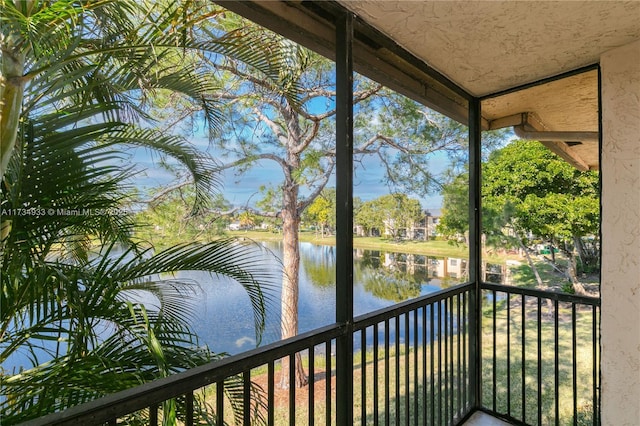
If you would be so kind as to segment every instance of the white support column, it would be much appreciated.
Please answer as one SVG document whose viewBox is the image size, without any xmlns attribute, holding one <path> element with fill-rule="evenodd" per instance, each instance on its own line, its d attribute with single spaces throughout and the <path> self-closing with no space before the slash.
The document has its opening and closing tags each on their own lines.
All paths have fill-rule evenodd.
<svg viewBox="0 0 640 426">
<path fill-rule="evenodd" d="M 601 284 L 602 304 L 601 332 L 602 342 L 602 425 L 621 426 L 638 426 L 640 421 L 640 40 L 603 54 L 600 61 L 602 74 L 602 123 L 603 139 L 601 169 L 602 177 L 602 280 Z"/>
</svg>

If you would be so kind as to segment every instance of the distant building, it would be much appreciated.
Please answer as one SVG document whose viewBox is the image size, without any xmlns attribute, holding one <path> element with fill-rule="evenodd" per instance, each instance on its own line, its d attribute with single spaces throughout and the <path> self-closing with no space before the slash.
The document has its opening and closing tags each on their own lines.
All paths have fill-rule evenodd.
<svg viewBox="0 0 640 426">
<path fill-rule="evenodd" d="M 409 236 L 415 240 L 427 240 L 435 238 L 437 234 L 436 228 L 439 222 L 441 215 L 441 209 L 429 209 L 423 211 L 423 218 L 415 224 L 409 231 Z"/>
</svg>

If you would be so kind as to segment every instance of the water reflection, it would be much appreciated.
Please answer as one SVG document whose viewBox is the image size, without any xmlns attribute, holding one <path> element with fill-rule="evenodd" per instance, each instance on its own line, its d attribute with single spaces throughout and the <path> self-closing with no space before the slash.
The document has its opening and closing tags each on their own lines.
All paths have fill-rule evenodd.
<svg viewBox="0 0 640 426">
<path fill-rule="evenodd" d="M 354 315 L 360 315 L 466 281 L 468 273 L 468 259 L 459 259 L 354 249 Z M 194 328 L 201 340 L 217 352 L 238 353 L 256 346 L 250 302 L 240 286 L 226 279 L 192 272 L 189 277 L 205 283 L 203 287 L 208 290 L 200 302 Z M 301 243 L 300 293 L 299 306 L 299 332 L 309 331 L 335 322 L 335 247 L 313 245 L 309 243 Z M 280 339 L 280 292 L 276 287 L 269 295 L 266 329 L 261 343 L 266 344 Z M 263 243 L 276 256 L 281 257 L 281 246 L 277 243 Z M 493 277 L 498 276 L 499 268 L 487 267 Z"/>
<path fill-rule="evenodd" d="M 468 259 L 461 259 L 356 249 L 354 253 L 354 315 L 358 316 L 466 281 L 468 273 Z M 190 279 L 200 284 L 203 292 L 195 298 L 196 305 L 192 325 L 202 344 L 207 344 L 214 352 L 239 353 L 280 339 L 280 293 L 278 287 L 268 290 L 266 328 L 260 342 L 256 339 L 253 313 L 250 301 L 243 287 L 226 277 L 212 276 L 205 272 L 181 272 L 179 277 Z M 335 288 L 336 260 L 335 247 L 301 243 L 301 255 L 299 313 L 299 333 L 306 332 L 335 322 Z M 499 283 L 505 281 L 506 265 L 486 264 L 483 268 L 485 281 Z M 277 258 L 282 256 L 281 246 L 277 243 L 262 243 L 270 252 L 262 252 L 264 263 L 271 261 L 274 268 L 280 268 Z M 6 368 L 29 364 L 20 355 L 6 364 Z M 391 338 L 395 335 L 395 324 L 387 324 Z M 404 335 L 404 325 L 400 324 L 400 342 Z M 434 308 L 435 318 L 439 318 L 438 307 Z M 419 318 L 419 329 L 423 321 Z"/>
</svg>

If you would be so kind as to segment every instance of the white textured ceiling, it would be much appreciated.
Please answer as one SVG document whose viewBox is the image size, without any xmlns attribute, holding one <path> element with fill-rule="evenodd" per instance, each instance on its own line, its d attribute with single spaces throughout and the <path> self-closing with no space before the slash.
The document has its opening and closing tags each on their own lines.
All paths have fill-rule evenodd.
<svg viewBox="0 0 640 426">
<path fill-rule="evenodd" d="M 342 4 L 373 26 L 475 96 L 482 96 L 596 63 L 603 52 L 640 38 L 640 1 L 404 1 L 382 0 L 340 0 Z"/>
</svg>

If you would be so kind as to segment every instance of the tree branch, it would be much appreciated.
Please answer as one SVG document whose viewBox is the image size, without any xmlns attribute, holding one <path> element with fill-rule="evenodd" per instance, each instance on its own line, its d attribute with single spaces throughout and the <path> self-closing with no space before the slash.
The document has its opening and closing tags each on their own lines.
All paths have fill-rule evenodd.
<svg viewBox="0 0 640 426">
<path fill-rule="evenodd" d="M 262 113 L 257 107 L 253 108 L 254 113 L 260 121 L 264 122 L 271 130 L 278 139 L 283 146 L 286 146 L 288 141 L 287 136 L 284 132 L 282 127 Z"/>
<path fill-rule="evenodd" d="M 224 64 L 214 63 L 213 65 L 215 69 L 229 72 L 234 75 L 242 79 L 250 82 L 256 85 L 264 88 L 270 91 L 274 90 L 274 85 L 267 80 L 258 78 L 254 75 L 246 73 L 238 69 L 238 67 L 234 65 L 228 65 Z"/>
<path fill-rule="evenodd" d="M 299 202 L 297 209 L 299 213 L 305 210 L 308 206 L 312 204 L 314 200 L 318 197 L 327 184 L 333 171 L 336 162 L 331 161 L 329 166 L 325 172 L 320 183 L 308 197 L 306 197 L 304 201 Z"/>
<path fill-rule="evenodd" d="M 153 206 L 157 205 L 160 202 L 173 191 L 177 190 L 189 185 L 193 185 L 194 181 L 191 179 L 189 180 L 180 182 L 174 185 L 165 188 L 159 192 L 155 194 L 152 198 L 145 200 L 140 201 L 140 203 L 147 204 Z"/>
<path fill-rule="evenodd" d="M 377 93 L 381 90 L 383 86 L 378 84 L 370 89 L 354 93 L 353 104 L 355 105 L 363 101 Z M 336 115 L 336 109 L 330 110 L 322 114 L 311 114 L 301 109 L 300 114 L 305 118 L 312 121 L 321 121 L 332 116 Z M 326 91 L 316 90 L 315 92 L 319 94 L 322 93 L 324 97 L 328 97 L 335 96 L 335 92 L 331 91 Z M 310 97 L 307 100 L 314 98 Z M 314 97 L 318 97 L 321 95 L 318 95 Z"/>
<path fill-rule="evenodd" d="M 304 151 L 316 137 L 318 133 L 320 126 L 320 121 L 314 121 L 310 133 L 305 137 L 301 143 L 297 145 L 293 148 L 293 153 L 298 154 Z"/>
<path fill-rule="evenodd" d="M 275 154 L 265 153 L 262 154 L 254 155 L 250 157 L 241 158 L 237 160 L 222 165 L 215 168 L 214 171 L 217 172 L 230 169 L 251 161 L 261 160 L 263 159 L 270 160 L 274 161 L 279 164 L 285 173 L 288 171 L 286 162 Z"/>
</svg>

